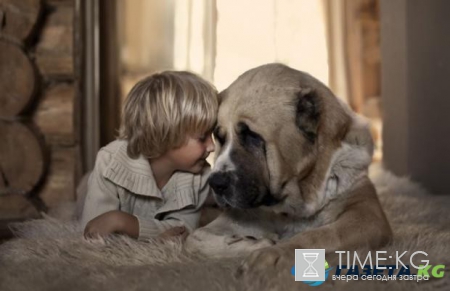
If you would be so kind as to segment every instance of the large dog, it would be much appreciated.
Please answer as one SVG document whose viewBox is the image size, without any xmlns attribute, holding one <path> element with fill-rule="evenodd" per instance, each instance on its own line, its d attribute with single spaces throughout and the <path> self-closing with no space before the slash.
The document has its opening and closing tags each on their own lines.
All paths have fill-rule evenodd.
<svg viewBox="0 0 450 291">
<path fill-rule="evenodd" d="M 248 71 L 242 75 L 228 88 L 219 95 L 221 101 L 217 126 L 214 132 L 218 153 L 209 181 L 215 193 L 217 202 L 228 210 L 208 225 L 195 231 L 187 240 L 187 248 L 211 256 L 235 256 L 251 252 L 241 267 L 243 271 L 277 265 L 283 257 L 294 259 L 294 248 L 326 249 L 327 252 L 337 250 L 349 250 L 364 246 L 379 247 L 391 240 L 392 232 L 378 200 L 376 192 L 367 174 L 373 150 L 373 144 L 367 123 L 336 98 L 328 88 L 310 75 L 279 64 L 268 64 Z"/>
</svg>

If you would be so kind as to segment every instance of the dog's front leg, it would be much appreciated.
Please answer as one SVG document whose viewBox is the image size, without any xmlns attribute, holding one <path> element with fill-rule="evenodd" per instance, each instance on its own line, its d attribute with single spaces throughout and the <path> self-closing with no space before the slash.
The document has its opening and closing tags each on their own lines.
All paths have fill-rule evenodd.
<svg viewBox="0 0 450 291">
<path fill-rule="evenodd" d="M 278 235 L 270 230 L 258 228 L 258 225 L 249 223 L 250 217 L 247 221 L 244 217 L 237 217 L 231 213 L 224 213 L 215 220 L 206 226 L 198 229 L 188 236 L 184 247 L 190 252 L 202 254 L 211 257 L 234 257 L 244 255 L 256 250 L 274 245 L 278 239 Z"/>
<path fill-rule="evenodd" d="M 381 247 L 389 242 L 392 238 L 392 230 L 378 200 L 375 190 L 371 182 L 367 180 L 368 181 L 353 191 L 352 196 L 348 199 L 347 204 L 342 214 L 333 222 L 329 224 L 297 234 L 282 244 L 287 247 L 294 248 L 307 248 L 324 249 L 328 252 L 333 252 L 337 250 L 350 250 L 362 247 L 377 248 Z"/>
<path fill-rule="evenodd" d="M 196 231 L 187 238 L 185 245 L 185 247 L 189 252 L 204 255 L 210 257 L 222 258 L 231 257 L 236 257 L 248 254 L 250 252 L 271 246 L 275 244 L 275 241 L 267 238 L 263 238 L 257 239 L 251 236 L 245 236 L 229 234 L 219 234 L 209 229 L 202 228 Z"/>
<path fill-rule="evenodd" d="M 350 199 L 344 212 L 332 223 L 316 228 L 307 230 L 301 233 L 295 235 L 286 241 L 282 241 L 275 246 L 258 250 L 250 254 L 243 262 L 238 273 L 245 274 L 253 274 L 253 277 L 275 270 L 282 271 L 294 265 L 294 249 L 324 249 L 328 252 L 332 252 L 338 250 L 352 250 L 362 247 L 376 248 L 384 245 L 390 241 L 392 237 L 392 231 L 377 198 L 375 190 L 371 183 L 367 183 L 355 190 L 357 195 L 353 196 L 356 199 Z"/>
</svg>

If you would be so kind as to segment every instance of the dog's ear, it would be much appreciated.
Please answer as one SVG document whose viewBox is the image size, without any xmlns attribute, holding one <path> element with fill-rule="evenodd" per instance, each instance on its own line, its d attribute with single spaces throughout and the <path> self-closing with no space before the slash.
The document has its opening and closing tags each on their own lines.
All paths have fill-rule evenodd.
<svg viewBox="0 0 450 291">
<path fill-rule="evenodd" d="M 311 143 L 315 143 L 317 137 L 320 117 L 321 113 L 321 107 L 320 100 L 316 93 L 313 89 L 309 88 L 303 88 L 297 93 L 296 116 L 296 123 L 298 127 L 303 134 Z"/>
</svg>

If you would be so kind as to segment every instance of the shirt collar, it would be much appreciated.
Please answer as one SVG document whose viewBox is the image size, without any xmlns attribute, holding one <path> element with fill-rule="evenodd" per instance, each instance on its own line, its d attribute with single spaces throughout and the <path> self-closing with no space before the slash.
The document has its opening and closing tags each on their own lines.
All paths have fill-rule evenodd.
<svg viewBox="0 0 450 291">
<path fill-rule="evenodd" d="M 163 198 L 161 192 L 157 186 L 149 163 L 145 157 L 141 155 L 136 159 L 130 158 L 127 154 L 127 147 L 128 143 L 126 141 L 122 141 L 116 151 L 112 154 L 112 158 L 109 164 L 103 173 L 104 177 L 110 180 L 114 183 L 136 194 L 161 198 Z M 169 185 L 170 179 L 168 183 Z"/>
<path fill-rule="evenodd" d="M 164 187 L 162 189 L 166 197 L 163 196 L 154 179 L 153 173 L 148 159 L 141 155 L 136 159 L 130 158 L 127 153 L 127 147 L 128 143 L 125 141 L 118 141 L 120 144 L 117 149 L 113 152 L 110 164 L 108 165 L 103 174 L 105 178 L 135 194 L 152 197 L 156 197 L 165 201 L 164 206 L 157 213 L 161 213 L 183 208 L 194 205 L 197 203 L 194 191 L 192 187 L 193 181 L 189 183 L 183 182 L 184 186 L 180 188 L 177 185 L 178 176 L 188 177 L 186 175 L 190 177 L 189 179 L 194 179 L 194 175 L 175 172 Z M 190 183 L 191 187 L 187 187 Z"/>
</svg>

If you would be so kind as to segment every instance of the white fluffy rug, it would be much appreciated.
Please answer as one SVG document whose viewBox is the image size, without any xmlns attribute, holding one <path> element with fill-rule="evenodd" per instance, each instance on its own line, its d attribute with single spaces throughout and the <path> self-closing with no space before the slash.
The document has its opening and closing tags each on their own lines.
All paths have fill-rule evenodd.
<svg viewBox="0 0 450 291">
<path fill-rule="evenodd" d="M 166 290 L 308 290 L 384 290 L 450 290 L 450 196 L 436 196 L 429 194 L 418 185 L 405 178 L 399 178 L 383 170 L 378 166 L 372 166 L 370 175 L 376 186 L 380 199 L 394 231 L 394 242 L 382 249 L 391 254 L 397 250 L 413 252 L 419 250 L 427 252 L 431 264 L 443 264 L 447 266 L 444 278 L 432 279 L 418 283 L 414 281 L 356 281 L 350 282 L 327 280 L 322 286 L 310 287 L 301 282 L 295 282 L 289 270 L 275 273 L 269 272 L 259 278 L 235 278 L 235 271 L 241 259 L 218 260 L 196 257 L 185 252 L 179 240 L 155 240 L 149 243 L 138 242 L 127 237 L 117 236 L 105 239 L 85 241 L 77 223 L 66 219 L 47 217 L 43 219 L 15 225 L 14 228 L 17 238 L 0 245 L 0 290 Z M 337 256 L 327 255 L 327 260 L 331 266 L 337 265 Z M 61 212 L 67 216 L 69 209 L 73 214 L 73 206 Z M 408 257 L 404 255 L 403 261 L 407 261 Z M 361 254 L 368 250 L 361 250 Z"/>
</svg>

